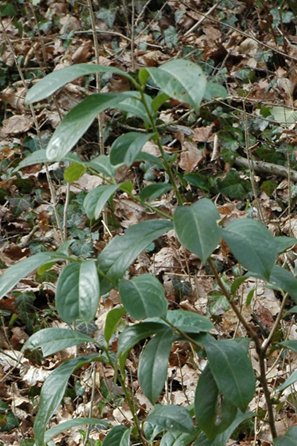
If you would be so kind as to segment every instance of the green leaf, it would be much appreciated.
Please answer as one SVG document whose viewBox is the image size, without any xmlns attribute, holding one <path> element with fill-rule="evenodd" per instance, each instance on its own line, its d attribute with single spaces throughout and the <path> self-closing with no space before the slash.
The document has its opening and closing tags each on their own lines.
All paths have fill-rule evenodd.
<svg viewBox="0 0 297 446">
<path fill-rule="evenodd" d="M 228 97 L 228 92 L 226 88 L 220 84 L 214 82 L 208 81 L 204 95 L 204 99 L 208 101 L 212 100 L 214 98 L 224 98 Z"/>
<path fill-rule="evenodd" d="M 279 437 L 274 440 L 274 445 L 277 446 L 296 446 L 297 430 L 297 426 L 294 426 L 289 428 L 285 436 Z"/>
<path fill-rule="evenodd" d="M 163 427 L 164 430 L 182 432 L 188 433 L 192 433 L 194 428 L 193 426 L 192 419 L 187 409 L 181 406 L 173 405 L 168 405 L 164 406 L 160 405 L 157 405 L 148 416 L 147 421 L 153 425 Z"/>
<path fill-rule="evenodd" d="M 196 436 L 196 434 L 195 433 L 189 434 L 190 433 L 171 432 L 167 432 L 162 438 L 160 444 L 160 446 L 186 446 L 190 445 Z"/>
<path fill-rule="evenodd" d="M 209 363 L 210 370 L 220 392 L 224 395 L 225 399 L 244 412 L 255 393 L 255 375 L 249 358 L 247 353 L 247 349 L 245 343 L 232 340 L 215 340 L 209 337 L 207 342 L 203 343 L 206 351 Z"/>
<path fill-rule="evenodd" d="M 297 303 L 297 278 L 289 271 L 277 265 L 275 265 L 272 270 L 272 272 L 270 278 L 270 283 L 272 286 L 282 290 L 288 293 L 295 302 Z"/>
<path fill-rule="evenodd" d="M 38 268 L 42 265 L 54 261 L 64 260 L 68 258 L 60 254 L 42 252 L 34 255 L 30 257 L 15 264 L 4 271 L 0 278 L 0 299 L 6 295 L 20 280 L 28 275 Z"/>
<path fill-rule="evenodd" d="M 109 311 L 106 318 L 105 322 L 104 331 L 104 338 L 108 344 L 116 329 L 119 324 L 119 323 L 122 318 L 126 313 L 126 311 L 124 307 L 116 307 Z"/>
<path fill-rule="evenodd" d="M 200 434 L 197 440 L 194 444 L 194 446 L 226 446 L 226 444 L 228 440 L 231 436 L 237 427 L 244 421 L 252 417 L 254 415 L 251 412 L 245 413 L 238 411 L 237 415 L 231 425 L 222 433 L 218 435 L 213 439 L 208 439 L 204 433 Z"/>
<path fill-rule="evenodd" d="M 115 185 L 102 185 L 95 188 L 90 191 L 86 196 L 84 200 L 83 205 L 85 211 L 89 219 L 94 220 L 98 219 L 106 203 L 119 187 L 116 183 Z"/>
<path fill-rule="evenodd" d="M 110 156 L 110 160 L 113 165 L 120 165 L 124 164 L 130 167 L 133 163 L 146 142 L 152 138 L 153 133 L 148 133 L 131 132 L 120 135 L 113 143 L 111 149 Z"/>
<path fill-rule="evenodd" d="M 49 160 L 62 160 L 65 156 L 75 145 L 90 126 L 98 114 L 109 108 L 115 108 L 125 97 L 125 95 L 108 93 L 103 94 L 93 94 L 82 101 L 77 105 L 64 117 L 62 121 L 56 129 L 49 142 L 46 150 L 46 154 Z"/>
<path fill-rule="evenodd" d="M 216 208 L 210 200 L 206 199 L 202 199 L 188 207 L 178 207 L 175 212 L 174 217 L 174 225 L 177 236 L 182 245 L 195 254 L 205 263 L 220 241 L 221 237 L 221 229 L 217 226 L 217 221 L 220 217 Z"/>
<path fill-rule="evenodd" d="M 151 184 L 143 188 L 140 193 L 140 199 L 143 200 L 152 200 L 157 198 L 165 193 L 170 192 L 168 191 L 172 190 L 172 186 L 168 183 L 154 183 L 156 184 Z"/>
<path fill-rule="evenodd" d="M 86 167 L 83 165 L 79 163 L 72 163 L 64 169 L 64 180 L 69 183 L 72 183 L 78 180 L 86 171 Z"/>
<path fill-rule="evenodd" d="M 167 375 L 168 361 L 169 356 L 173 339 L 172 331 L 169 329 L 164 329 L 156 334 L 154 338 L 150 340 L 142 352 L 140 356 L 138 371 L 138 377 L 140 385 L 145 395 L 152 403 L 156 401 L 163 389 Z"/>
<path fill-rule="evenodd" d="M 56 305 L 58 313 L 63 320 L 69 324 L 77 320 L 87 322 L 92 320 L 95 316 L 98 307 L 100 291 L 99 286 L 99 281 L 95 262 L 91 260 L 87 260 L 80 263 L 71 263 L 64 268 L 58 279 L 56 294 Z"/>
<path fill-rule="evenodd" d="M 14 169 L 14 171 L 17 171 L 25 167 L 30 166 L 36 164 L 41 164 L 48 163 L 48 159 L 46 155 L 46 149 L 40 149 L 30 154 L 18 164 L 17 168 Z"/>
<path fill-rule="evenodd" d="M 51 417 L 58 407 L 64 395 L 67 386 L 68 380 L 72 373 L 78 368 L 86 364 L 91 362 L 99 356 L 97 355 L 93 355 L 91 356 L 79 357 L 65 362 L 51 373 L 47 378 L 44 383 L 41 390 L 39 405 L 39 409 L 34 422 L 34 433 L 36 446 L 44 446 L 46 426 Z"/>
<path fill-rule="evenodd" d="M 247 218 L 244 219 L 239 219 L 232 222 L 223 230 L 223 238 L 231 249 L 231 251 L 238 261 L 247 269 L 251 272 L 268 281 L 277 256 L 277 246 L 271 233 L 267 230 L 265 226 L 258 221 Z"/>
<path fill-rule="evenodd" d="M 98 429 L 105 429 L 108 427 L 108 423 L 106 421 L 94 418 L 76 418 L 78 419 L 73 419 L 60 423 L 52 428 L 46 431 L 45 433 L 44 440 L 45 438 L 45 443 L 47 443 L 55 437 L 61 433 L 74 427 L 85 425 L 91 426 L 95 426 L 97 430 Z"/>
<path fill-rule="evenodd" d="M 288 387 L 294 384 L 297 380 L 297 370 L 296 370 L 289 376 L 290 377 L 286 379 L 284 383 L 279 386 L 276 390 L 277 391 L 282 391 Z M 292 394 L 294 392 L 293 390 Z"/>
<path fill-rule="evenodd" d="M 119 425 L 113 427 L 104 440 L 102 446 L 130 446 L 130 437 L 131 429 L 128 428 L 124 426 Z"/>
<path fill-rule="evenodd" d="M 124 100 L 120 102 L 117 108 L 122 111 L 126 112 L 130 115 L 138 117 L 143 120 L 145 124 L 150 125 L 151 121 L 146 109 L 143 103 L 142 104 L 142 99 L 140 93 L 136 91 L 130 91 L 126 93 L 128 97 Z M 144 93 L 143 97 L 151 114 L 153 114 L 152 103 L 152 98 Z"/>
<path fill-rule="evenodd" d="M 169 310 L 166 316 L 166 320 L 171 324 L 178 328 L 180 330 L 186 333 L 194 333 L 207 332 L 214 328 L 212 322 L 206 317 L 194 312 L 183 310 Z"/>
<path fill-rule="evenodd" d="M 134 81 L 132 77 L 127 73 L 117 68 L 98 65 L 84 64 L 77 64 L 52 72 L 37 83 L 29 90 L 24 101 L 28 104 L 40 101 L 46 98 L 68 83 L 82 76 L 104 72 L 116 74 L 128 78 L 133 83 Z"/>
<path fill-rule="evenodd" d="M 119 289 L 121 300 L 127 311 L 134 319 L 140 320 L 158 315 L 160 317 L 165 317 L 166 315 L 168 304 L 165 296 L 164 289 L 157 278 L 149 274 L 143 274 L 133 278 L 130 280 L 121 280 L 119 284 Z"/>
<path fill-rule="evenodd" d="M 170 97 L 191 105 L 196 112 L 198 112 L 201 101 L 203 98 L 206 86 L 206 79 L 200 67 L 190 61 L 181 59 L 175 59 L 162 65 L 157 68 L 146 68 L 147 72 L 149 73 L 155 84 L 159 87 L 161 91 L 165 93 Z"/>
<path fill-rule="evenodd" d="M 139 223 L 130 227 L 123 236 L 116 236 L 98 256 L 98 263 L 100 270 L 103 274 L 105 279 L 103 283 L 105 287 L 104 291 L 109 290 L 111 286 L 116 286 L 118 281 L 124 274 L 127 269 L 135 260 L 140 253 L 153 241 L 172 229 L 172 223 L 168 220 L 163 220 L 150 220 Z"/>
<path fill-rule="evenodd" d="M 88 167 L 108 177 L 114 178 L 116 170 L 111 164 L 110 161 L 109 156 L 105 155 L 99 155 L 99 156 L 88 162 L 86 164 Z"/>
<path fill-rule="evenodd" d="M 195 410 L 198 427 L 202 429 L 210 439 L 214 438 L 220 433 L 224 431 L 233 421 L 237 413 L 237 408 L 225 399 L 223 399 L 219 395 L 219 391 L 208 364 L 200 376 L 196 390 L 195 397 Z"/>
<path fill-rule="evenodd" d="M 296 111 L 289 108 L 287 108 L 279 106 L 276 106 L 271 108 L 271 113 L 274 120 L 281 124 L 285 126 L 293 124 L 295 124 L 297 120 L 297 115 Z"/>
<path fill-rule="evenodd" d="M 286 340 L 288 341 L 284 341 L 280 343 L 281 346 L 292 350 L 293 351 L 297 353 L 297 340 Z"/>
<path fill-rule="evenodd" d="M 119 338 L 118 353 L 121 354 L 125 354 L 138 343 L 142 340 L 146 338 L 151 336 L 160 331 L 164 331 L 164 323 L 152 322 L 144 322 L 132 325 L 128 327 L 120 334 Z"/>
<path fill-rule="evenodd" d="M 291 248 L 297 243 L 297 239 L 294 237 L 280 236 L 276 236 L 278 237 L 274 237 L 275 242 L 277 246 L 277 250 L 279 254 Z"/>
<path fill-rule="evenodd" d="M 83 343 L 92 343 L 93 339 L 86 335 L 80 332 L 69 329 L 63 328 L 47 328 L 38 331 L 29 338 L 24 345 L 22 349 L 24 351 L 28 349 L 33 350 L 41 348 L 44 357 L 51 355 L 66 348 Z"/>
</svg>

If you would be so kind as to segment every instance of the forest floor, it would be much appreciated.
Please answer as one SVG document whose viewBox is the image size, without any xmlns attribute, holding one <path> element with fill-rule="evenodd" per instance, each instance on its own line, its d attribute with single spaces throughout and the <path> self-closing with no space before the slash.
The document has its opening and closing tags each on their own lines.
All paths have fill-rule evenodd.
<svg viewBox="0 0 297 446">
<path fill-rule="evenodd" d="M 0 1 L 0 268 L 4 269 L 32 254 L 57 247 L 54 211 L 63 219 L 66 189 L 61 164 L 50 164 L 48 173 L 43 165 L 34 165 L 15 171 L 18 164 L 48 141 L 63 115 L 88 94 L 96 90 L 96 83 L 92 77 L 69 84 L 52 99 L 35 107 L 38 130 L 29 108 L 24 101 L 27 90 L 40 78 L 54 70 L 79 63 L 97 62 L 132 72 L 144 66 L 154 67 L 174 58 L 187 58 L 200 65 L 210 80 L 224 86 L 221 97 L 202 102 L 199 118 L 174 100 L 160 115 L 161 123 L 168 124 L 162 136 L 165 150 L 176 155 L 174 167 L 179 174 L 183 192 L 189 204 L 202 197 L 212 198 L 226 222 L 244 215 L 261 219 L 274 235 L 297 236 L 296 200 L 297 194 L 296 126 L 297 104 L 297 9 L 294 1 L 234 0 L 135 1 L 133 14 L 130 0 L 106 1 L 26 1 Z M 32 428 L 40 386 L 51 371 L 65 358 L 76 353 L 71 349 L 43 360 L 25 357 L 21 349 L 28 337 L 42 327 L 63 326 L 56 316 L 53 300 L 57 273 L 56 269 L 40 272 L 22 281 L 14 291 L 0 301 L 0 446 L 33 445 Z M 162 281 L 171 307 L 194 310 L 211 316 L 221 337 L 230 338 L 243 331 L 214 282 L 211 272 L 202 266 L 196 257 L 181 249 L 169 236 L 157 249 L 142 253 L 133 268 L 135 273 L 152 272 Z M 72 185 L 64 228 L 76 256 L 92 257 L 101 251 L 108 238 L 103 224 L 91 225 L 82 211 L 82 201 L 87 192 L 96 186 L 86 173 Z M 179 405 L 192 401 L 197 374 L 191 351 L 180 344 L 171 353 L 168 370 L 168 383 L 163 399 Z M 243 289 L 243 299 L 253 292 L 252 304 L 243 307 L 245 317 L 264 338 L 272 327 L 281 305 L 279 293 L 251 279 Z M 115 382 L 112 370 L 98 364 L 96 400 L 97 415 L 113 421 L 130 423 L 131 416 L 119 387 Z M 85 369 L 79 377 L 86 387 L 82 393 L 74 381 L 55 418 L 55 423 L 87 413 L 91 390 L 91 369 Z M 142 206 L 120 193 L 114 201 L 108 228 L 110 236 L 120 233 L 131 224 L 142 221 L 145 211 Z M 292 388 L 279 401 L 276 424 L 279 435 L 283 435 L 289 427 L 297 424 L 297 391 Z M 277 387 L 297 366 L 297 357 L 293 353 L 288 357 L 278 356 L 272 351 L 267 365 L 270 387 Z M 102 135 L 107 153 L 116 136 L 134 127 L 134 121 L 108 113 L 101 116 Z M 256 418 L 255 423 L 229 443 L 244 446 L 268 446 L 272 444 L 266 423 Z M 129 169 L 123 169 L 118 173 L 119 181 L 130 179 L 136 188 L 153 180 L 165 180 L 164 172 L 149 166 L 144 171 L 137 162 Z M 95 123 L 84 136 L 76 150 L 87 161 L 99 154 L 98 127 Z M 227 284 L 236 275 L 238 267 L 229 251 L 223 246 L 216 251 L 214 258 Z M 107 311 L 121 303 L 115 291 L 103 303 L 94 324 L 94 330 L 101 333 Z M 102 75 L 101 80 L 103 91 L 121 92 L 131 88 L 123 78 Z M 297 339 L 297 323 L 294 313 L 282 321 L 282 338 Z M 72 446 L 83 444 L 81 429 L 59 435 L 56 444 Z M 157 206 L 171 213 L 175 205 L 170 192 L 157 199 Z M 134 378 L 135 397 L 145 413 L 149 405 Z M 131 377 L 136 375 L 138 356 L 136 350 L 129 360 Z M 265 410 L 263 396 L 259 393 L 250 410 Z M 88 445 L 99 445 L 105 434 L 95 432 Z M 98 43 L 94 46 L 91 7 L 94 11 Z M 147 152 L 154 154 L 155 146 L 147 144 Z M 57 199 L 53 204 L 51 187 Z M 294 305 L 290 300 L 287 309 Z"/>
</svg>

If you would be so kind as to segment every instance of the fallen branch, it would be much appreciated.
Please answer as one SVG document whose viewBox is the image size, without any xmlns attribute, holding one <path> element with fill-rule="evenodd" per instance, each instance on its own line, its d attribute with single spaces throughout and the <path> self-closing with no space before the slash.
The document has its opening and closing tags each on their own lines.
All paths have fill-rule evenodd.
<svg viewBox="0 0 297 446">
<path fill-rule="evenodd" d="M 255 172 L 260 174 L 263 173 L 279 176 L 285 178 L 290 178 L 292 181 L 297 182 L 297 171 L 293 170 L 289 170 L 287 167 L 266 162 L 262 161 L 258 161 L 252 160 L 253 168 Z M 237 156 L 234 161 L 234 164 L 241 167 L 249 168 L 249 161 L 245 158 L 241 156 Z"/>
</svg>

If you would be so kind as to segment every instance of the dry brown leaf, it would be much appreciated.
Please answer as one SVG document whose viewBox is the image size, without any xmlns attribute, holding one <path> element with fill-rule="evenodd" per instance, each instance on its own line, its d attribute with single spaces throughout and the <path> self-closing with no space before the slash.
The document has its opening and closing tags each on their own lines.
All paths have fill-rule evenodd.
<svg viewBox="0 0 297 446">
<path fill-rule="evenodd" d="M 15 115 L 3 121 L 3 125 L 1 131 L 1 133 L 5 135 L 5 136 L 10 135 L 14 135 L 27 132 L 33 125 L 33 119 L 24 115 Z"/>
<path fill-rule="evenodd" d="M 187 172 L 190 172 L 194 170 L 202 159 L 203 159 L 203 151 L 197 148 L 196 144 L 190 141 L 185 141 L 183 145 L 183 150 L 180 157 L 179 167 L 183 170 Z"/>
</svg>

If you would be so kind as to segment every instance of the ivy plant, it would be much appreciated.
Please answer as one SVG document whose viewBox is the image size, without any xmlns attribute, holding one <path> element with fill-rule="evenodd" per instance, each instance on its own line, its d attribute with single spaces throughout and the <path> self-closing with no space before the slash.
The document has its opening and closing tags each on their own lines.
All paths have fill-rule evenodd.
<svg viewBox="0 0 297 446">
<path fill-rule="evenodd" d="M 130 226 L 123 235 L 114 237 L 95 258 L 78 257 L 67 253 L 67 243 L 55 251 L 36 254 L 8 268 L 0 278 L 0 299 L 10 292 L 20 280 L 43 265 L 64 264 L 57 282 L 55 300 L 57 314 L 69 328 L 48 328 L 35 332 L 24 345 L 24 350 L 40 349 L 45 357 L 69 347 L 89 343 L 96 344 L 98 352 L 66 360 L 51 373 L 43 385 L 34 424 L 35 446 L 50 445 L 53 438 L 65 429 L 83 424 L 106 429 L 108 424 L 105 420 L 90 418 L 74 419 L 48 429 L 48 424 L 61 402 L 70 377 L 78 368 L 94 362 L 103 362 L 114 369 L 133 416 L 131 427 L 124 424 L 112 427 L 103 442 L 103 446 L 139 444 L 215 446 L 224 446 L 239 425 L 255 416 L 248 405 L 255 396 L 257 381 L 265 397 L 268 423 L 275 446 L 290 446 L 296 437 L 296 428 L 290 428 L 286 435 L 278 437 L 275 424 L 274 403 L 266 378 L 266 361 L 273 336 L 261 342 L 256 332 L 241 313 L 237 298 L 240 285 L 251 276 L 263 280 L 266 284 L 297 301 L 297 280 L 291 272 L 278 264 L 278 255 L 294 245 L 297 240 L 287 237 L 274 237 L 262 223 L 250 218 L 242 218 L 221 226 L 219 213 L 214 203 L 208 198 L 203 198 L 190 205 L 185 204 L 176 172 L 164 150 L 158 124 L 160 109 L 170 99 L 186 104 L 197 114 L 204 97 L 209 98 L 213 90 L 199 66 L 187 60 L 178 59 L 165 63 L 157 68 L 141 68 L 135 76 L 117 68 L 86 64 L 75 65 L 53 72 L 35 84 L 28 92 L 25 102 L 32 104 L 44 100 L 78 77 L 106 72 L 127 78 L 133 89 L 122 93 L 98 93 L 88 96 L 65 116 L 53 134 L 46 148 L 35 152 L 23 160 L 18 169 L 37 163 L 65 162 L 65 179 L 71 182 L 87 171 L 104 178 L 106 182 L 87 193 L 83 204 L 84 212 L 92 222 L 100 219 L 104 208 L 120 190 L 124 191 L 134 200 L 139 201 L 150 210 L 154 209 L 159 218 L 146 220 Z M 128 275 L 129 268 L 149 245 L 173 229 L 181 245 L 200 258 L 202 263 L 210 268 L 220 289 L 246 332 L 246 336 L 233 339 L 222 339 L 215 335 L 213 322 L 207 317 L 191 311 L 169 309 L 163 285 L 153 274 Z M 188 342 L 194 353 L 207 359 L 207 364 L 201 373 L 197 383 L 194 402 L 188 407 L 159 403 L 167 377 L 168 361 L 173 344 L 180 341 Z M 110 109 L 116 109 L 142 121 L 142 128 L 121 135 L 113 142 L 109 155 L 100 155 L 89 161 L 84 161 L 71 151 L 99 114 Z M 168 179 L 166 183 L 157 183 L 135 195 L 129 182 L 117 182 L 116 171 L 120 165 L 132 166 L 135 161 L 146 160 L 148 155 L 142 150 L 147 141 L 153 141 L 159 149 L 159 157 L 151 157 L 165 172 Z M 130 351 L 138 344 L 142 345 L 138 368 L 138 379 L 143 392 L 153 406 L 144 423 L 138 419 L 132 392 L 128 384 L 125 365 Z M 111 309 L 107 316 L 104 331 L 104 339 L 99 341 L 76 329 L 81 322 L 87 323 L 93 320 L 99 308 L 100 298 L 105 298 L 113 288 L 119 291 L 122 306 Z M 228 288 L 218 271 L 212 255 L 222 241 L 227 245 L 244 272 Z M 172 215 L 160 212 L 151 205 L 150 197 L 157 197 L 172 189 L 177 205 Z M 128 315 L 133 322 L 119 332 L 116 355 L 113 350 L 113 338 L 118 332 L 119 322 Z M 258 357 L 260 371 L 257 377 L 248 352 L 252 344 Z M 297 341 L 292 340 L 276 344 L 273 348 L 297 350 Z M 280 393 L 297 380 L 295 371 L 276 391 Z M 146 92 L 148 82 L 154 85 L 158 93 L 152 98 Z"/>
</svg>

